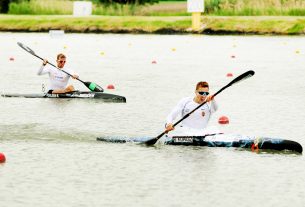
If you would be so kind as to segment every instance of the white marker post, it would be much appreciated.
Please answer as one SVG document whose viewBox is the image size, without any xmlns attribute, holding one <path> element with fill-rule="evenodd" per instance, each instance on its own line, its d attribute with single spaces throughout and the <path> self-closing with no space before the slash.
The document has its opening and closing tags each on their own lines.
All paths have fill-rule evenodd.
<svg viewBox="0 0 305 207">
<path fill-rule="evenodd" d="M 204 12 L 204 0 L 187 0 L 187 11 L 191 13 L 192 13 L 192 28 L 195 32 L 196 31 L 200 30 L 201 24 L 201 12 Z"/>
<path fill-rule="evenodd" d="M 92 13 L 92 2 L 86 1 L 76 1 L 74 2 L 73 3 L 73 16 L 90 16 Z"/>
</svg>

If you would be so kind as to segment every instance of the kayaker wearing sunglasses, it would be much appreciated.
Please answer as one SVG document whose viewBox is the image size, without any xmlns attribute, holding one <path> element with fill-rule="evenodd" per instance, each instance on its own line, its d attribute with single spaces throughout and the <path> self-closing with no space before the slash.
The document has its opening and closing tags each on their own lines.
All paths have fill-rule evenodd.
<svg viewBox="0 0 305 207">
<path fill-rule="evenodd" d="M 199 105 L 205 101 L 208 102 L 202 106 L 188 117 L 188 118 L 184 120 L 180 126 L 189 128 L 202 130 L 206 127 L 208 123 L 212 113 L 216 111 L 218 107 L 215 100 L 214 100 L 212 95 L 209 95 L 209 86 L 207 82 L 198 82 L 196 86 L 195 97 L 187 97 L 182 99 L 171 112 L 166 119 L 166 123 L 165 127 L 167 132 L 174 130 L 173 124 L 175 119 L 179 116 L 183 117 L 184 115 L 188 113 L 194 109 Z"/>
<path fill-rule="evenodd" d="M 75 90 L 73 86 L 74 85 L 68 85 L 68 83 L 70 76 L 67 74 L 61 71 L 64 67 L 66 62 L 66 56 L 61 53 L 57 55 L 57 61 L 56 59 L 57 65 L 57 69 L 53 67 L 44 67 L 48 64 L 48 60 L 44 60 L 42 65 L 36 74 L 40 75 L 49 74 L 50 84 L 48 92 L 50 94 L 54 93 L 52 94 L 66 93 L 71 92 Z M 79 77 L 79 76 L 72 71 L 67 69 L 64 70 L 70 74 L 74 74 L 71 77 L 75 79 Z"/>
</svg>

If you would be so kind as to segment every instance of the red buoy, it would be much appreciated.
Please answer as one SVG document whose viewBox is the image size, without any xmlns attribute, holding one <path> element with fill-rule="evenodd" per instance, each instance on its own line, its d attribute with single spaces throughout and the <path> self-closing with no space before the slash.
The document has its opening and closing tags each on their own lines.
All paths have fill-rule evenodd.
<svg viewBox="0 0 305 207">
<path fill-rule="evenodd" d="M 0 163 L 4 163 L 6 160 L 5 155 L 2 153 L 0 153 Z"/>
<path fill-rule="evenodd" d="M 110 84 L 107 86 L 107 89 L 115 89 L 114 85 Z"/>
<path fill-rule="evenodd" d="M 222 116 L 218 119 L 218 123 L 221 124 L 229 124 L 229 120 L 228 117 L 224 116 Z"/>
<path fill-rule="evenodd" d="M 251 151 L 256 152 L 260 151 L 259 150 L 258 144 L 254 144 L 254 142 L 251 146 Z"/>
<path fill-rule="evenodd" d="M 233 77 L 233 74 L 231 73 L 227 73 L 227 75 L 225 76 L 229 77 Z"/>
</svg>

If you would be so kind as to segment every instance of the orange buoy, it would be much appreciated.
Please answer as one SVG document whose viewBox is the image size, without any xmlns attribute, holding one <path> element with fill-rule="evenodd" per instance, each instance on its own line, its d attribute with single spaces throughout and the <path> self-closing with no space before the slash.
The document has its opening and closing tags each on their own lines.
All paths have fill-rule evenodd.
<svg viewBox="0 0 305 207">
<path fill-rule="evenodd" d="M 152 64 L 157 64 L 157 62 L 158 61 L 154 60 L 153 59 Z"/>
<path fill-rule="evenodd" d="M 225 76 L 229 77 L 233 77 L 233 74 L 231 73 L 227 73 L 227 75 Z"/>
<path fill-rule="evenodd" d="M 6 160 L 6 158 L 4 154 L 2 153 L 0 153 L 0 163 L 4 163 Z"/>
<path fill-rule="evenodd" d="M 224 116 L 222 116 L 218 119 L 218 123 L 221 124 L 229 124 L 229 120 L 228 117 Z"/>
<path fill-rule="evenodd" d="M 107 86 L 107 89 L 115 89 L 114 85 L 110 84 Z"/>
</svg>

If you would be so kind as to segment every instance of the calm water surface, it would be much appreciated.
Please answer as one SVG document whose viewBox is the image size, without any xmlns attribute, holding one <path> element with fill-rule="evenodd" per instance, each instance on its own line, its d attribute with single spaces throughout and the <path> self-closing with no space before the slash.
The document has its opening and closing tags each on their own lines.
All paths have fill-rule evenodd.
<svg viewBox="0 0 305 207">
<path fill-rule="evenodd" d="M 213 93 L 233 79 L 225 76 L 231 72 L 235 76 L 251 69 L 256 72 L 255 76 L 222 92 L 216 99 L 221 109 L 213 116 L 210 124 L 225 132 L 238 134 L 277 137 L 294 140 L 305 146 L 304 136 L 305 110 L 305 37 L 292 37 L 173 35 L 125 35 L 67 34 L 62 37 L 52 38 L 46 33 L 0 33 L 0 92 L 31 93 L 40 93 L 43 85 L 48 85 L 48 76 L 36 76 L 41 61 L 18 47 L 16 42 L 22 42 L 32 48 L 38 55 L 48 58 L 53 64 L 57 53 L 64 52 L 68 57 L 66 66 L 76 71 L 84 81 L 94 81 L 105 88 L 109 84 L 113 84 L 116 88 L 107 92 L 123 95 L 127 98 L 127 104 L 106 103 L 96 100 L 60 100 L 42 99 L 0 98 L 0 151 L 6 155 L 7 162 L 0 165 L 0 206 L 185 206 L 304 206 L 305 200 L 304 156 L 291 153 L 257 152 L 229 148 L 187 147 L 168 146 L 146 147 L 131 144 L 116 144 L 96 142 L 96 136 L 156 136 L 162 132 L 165 118 L 173 106 L 183 97 L 193 95 L 195 83 L 202 80 L 210 83 Z M 225 126 L 218 125 L 217 120 L 222 114 L 230 117 L 230 124 Z M 71 83 L 80 90 L 86 90 L 84 85 L 72 79 Z M 10 57 L 14 57 L 14 61 L 9 61 Z"/>
</svg>

